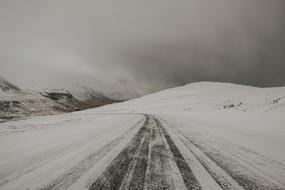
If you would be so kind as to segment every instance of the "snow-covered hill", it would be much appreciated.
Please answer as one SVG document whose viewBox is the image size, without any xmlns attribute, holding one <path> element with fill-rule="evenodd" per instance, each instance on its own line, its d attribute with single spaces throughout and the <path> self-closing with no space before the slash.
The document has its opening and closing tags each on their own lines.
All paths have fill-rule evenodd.
<svg viewBox="0 0 285 190">
<path fill-rule="evenodd" d="M 16 86 L 5 80 L 4 78 L 0 77 L 0 94 L 3 93 L 12 92 L 16 92 L 21 90 Z"/>
<path fill-rule="evenodd" d="M 131 100 L 111 107 L 107 106 L 102 108 L 107 110 L 111 109 L 116 110 L 117 108 L 121 111 L 134 112 L 157 112 L 161 113 L 174 112 L 190 112 L 188 113 L 197 112 L 210 111 L 233 112 L 271 112 L 275 111 L 284 113 L 285 109 L 285 87 L 267 88 L 262 88 L 226 83 L 204 82 L 197 82 L 199 83 L 194 83 L 183 86 L 165 90 L 136 99 Z"/>
<path fill-rule="evenodd" d="M 34 116 L 54 114 L 70 112 L 77 111 L 100 106 L 116 102 L 116 101 L 112 99 L 105 96 L 104 94 L 89 90 L 84 89 L 80 91 L 82 99 L 74 97 L 69 91 L 62 89 L 21 89 L 2 78 L 0 78 L 0 121 L 6 121 L 10 119 L 22 118 L 30 116 Z"/>
<path fill-rule="evenodd" d="M 66 96 L 59 97 L 57 100 L 47 96 L 48 95 L 44 96 L 40 93 L 31 91 L 19 91 L 15 92 L 7 92 L 3 93 L 0 97 L 0 119 L 7 120 L 17 118 L 21 118 L 29 116 L 44 115 L 61 113 L 79 110 L 74 99 L 74 98 Z"/>
<path fill-rule="evenodd" d="M 172 125 L 183 130 L 186 134 L 189 129 L 198 131 L 202 137 L 207 138 L 208 133 L 216 138 L 225 139 L 228 141 L 233 142 L 254 151 L 285 164 L 285 153 L 284 149 L 285 143 L 285 87 L 261 88 L 227 83 L 205 82 L 198 82 L 179 87 L 169 89 L 125 102 L 113 105 L 109 105 L 90 111 L 97 113 L 145 113 L 159 116 Z"/>
</svg>

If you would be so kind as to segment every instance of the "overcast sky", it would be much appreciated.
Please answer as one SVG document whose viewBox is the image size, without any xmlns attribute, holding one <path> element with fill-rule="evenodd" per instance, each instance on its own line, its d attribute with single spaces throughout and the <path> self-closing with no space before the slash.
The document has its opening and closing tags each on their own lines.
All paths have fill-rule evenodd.
<svg viewBox="0 0 285 190">
<path fill-rule="evenodd" d="M 20 86 L 35 86 L 43 88 L 75 88 L 79 86 L 88 86 L 108 93 L 113 92 L 120 92 L 129 95 L 147 93 L 174 86 L 199 81 L 225 81 L 260 86 L 274 86 L 285 85 L 285 0 L 279 0 L 47 0 L 0 0 L 0 75 Z"/>
</svg>

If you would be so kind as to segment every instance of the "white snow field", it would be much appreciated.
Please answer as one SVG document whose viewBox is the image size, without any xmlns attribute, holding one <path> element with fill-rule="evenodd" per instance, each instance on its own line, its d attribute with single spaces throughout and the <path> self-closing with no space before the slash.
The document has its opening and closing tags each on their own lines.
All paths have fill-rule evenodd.
<svg viewBox="0 0 285 190">
<path fill-rule="evenodd" d="M 200 82 L 166 90 L 128 101 L 109 105 L 94 109 L 59 115 L 36 117 L 24 120 L 0 123 L 0 189 L 80 189 L 195 189 L 214 190 L 219 189 L 236 189 L 281 190 L 285 188 L 285 88 L 260 88 L 224 83 Z"/>
</svg>

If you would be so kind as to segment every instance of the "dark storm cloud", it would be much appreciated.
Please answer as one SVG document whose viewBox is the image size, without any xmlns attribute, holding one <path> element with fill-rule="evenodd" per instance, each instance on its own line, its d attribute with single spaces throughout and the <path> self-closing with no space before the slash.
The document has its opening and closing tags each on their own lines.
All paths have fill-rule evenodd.
<svg viewBox="0 0 285 190">
<path fill-rule="evenodd" d="M 177 31 L 175 39 L 167 38 L 153 41 L 145 45 L 130 48 L 125 57 L 128 61 L 126 67 L 135 72 L 138 80 L 145 80 L 149 79 L 156 88 L 168 86 L 173 86 L 203 80 L 232 82 L 260 86 L 276 86 L 285 84 L 285 3 L 281 1 L 253 1 L 247 2 L 243 1 L 235 2 L 218 1 L 217 4 L 209 8 L 204 9 L 209 2 L 205 3 L 198 3 L 200 6 L 194 8 L 192 14 L 190 13 L 184 15 L 187 19 L 181 19 L 180 26 L 183 30 Z M 191 23 L 191 15 L 197 20 L 197 25 Z M 179 38 L 180 35 L 184 37 Z"/>
<path fill-rule="evenodd" d="M 2 0 L 0 4 L 0 75 L 18 84 L 46 87 L 90 86 L 109 93 L 120 92 L 127 96 L 131 96 L 196 81 L 217 81 L 234 82 L 259 86 L 272 86 L 285 85 L 285 37 L 285 1 L 279 0 L 236 0 L 147 0 L 143 1 L 135 0 L 83 0 L 79 1 L 71 0 L 42 1 L 34 0 Z"/>
</svg>

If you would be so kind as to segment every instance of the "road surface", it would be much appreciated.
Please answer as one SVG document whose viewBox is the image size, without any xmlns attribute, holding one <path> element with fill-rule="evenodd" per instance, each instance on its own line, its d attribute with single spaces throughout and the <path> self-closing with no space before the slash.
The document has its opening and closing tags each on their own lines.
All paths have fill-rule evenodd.
<svg viewBox="0 0 285 190">
<path fill-rule="evenodd" d="M 95 190 L 100 189 L 105 190 L 128 189 L 147 190 L 158 189 L 229 190 L 247 190 L 251 189 L 266 190 L 278 190 L 285 189 L 285 166 L 278 162 L 271 160 L 260 154 L 241 146 L 217 137 L 206 135 L 200 131 L 190 127 L 186 129 L 167 121 L 167 118 L 148 114 L 127 116 L 127 114 L 122 116 L 118 115 L 104 118 L 102 122 L 106 122 L 112 117 L 116 120 L 117 128 L 110 124 L 95 130 L 93 135 L 91 128 L 81 129 L 77 131 L 82 121 L 76 126 L 70 129 L 62 126 L 63 132 L 74 131 L 74 136 L 69 139 L 66 133 L 60 134 L 59 138 L 65 137 L 66 141 L 62 144 L 54 136 L 55 127 L 43 126 L 43 130 L 52 130 L 50 140 L 46 140 L 43 144 L 53 142 L 55 146 L 41 150 L 35 145 L 29 147 L 28 139 L 21 141 L 24 145 L 19 148 L 11 146 L 11 150 L 6 150 L 7 158 L 2 154 L 3 158 L 0 165 L 0 189 L 41 189 L 45 190 L 60 189 L 84 189 Z M 23 134 L 23 138 L 28 138 L 29 134 L 36 133 L 39 129 L 24 129 L 15 131 L 7 130 L 0 133 L 4 137 L 16 138 Z M 46 134 L 39 132 L 39 136 Z M 10 159 L 18 156 L 18 159 Z"/>
</svg>

